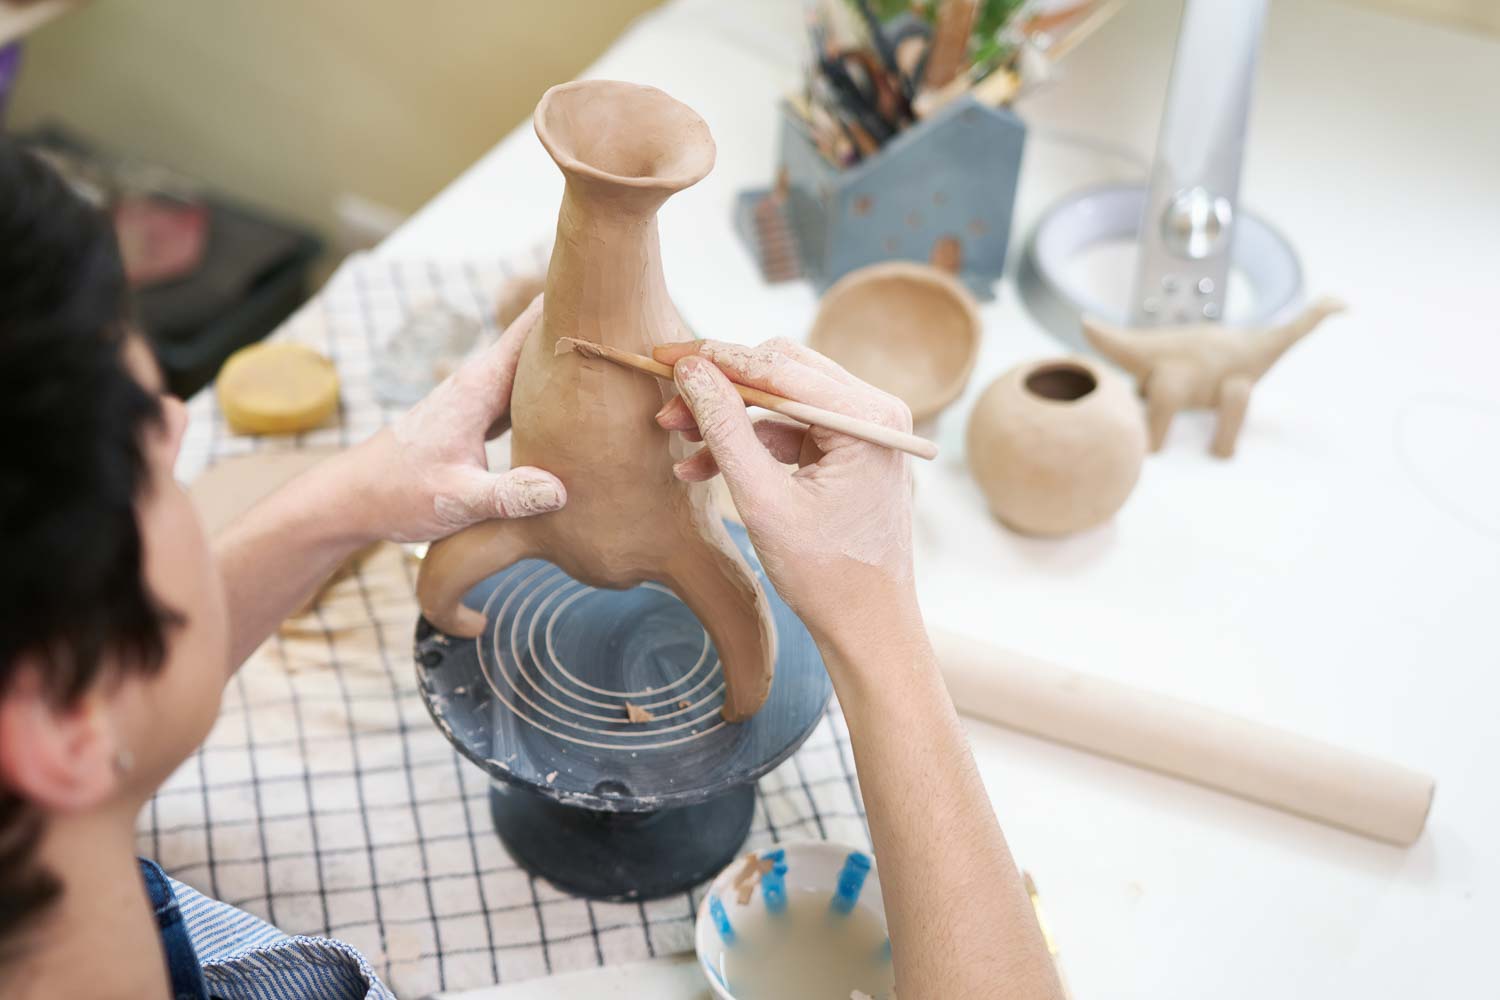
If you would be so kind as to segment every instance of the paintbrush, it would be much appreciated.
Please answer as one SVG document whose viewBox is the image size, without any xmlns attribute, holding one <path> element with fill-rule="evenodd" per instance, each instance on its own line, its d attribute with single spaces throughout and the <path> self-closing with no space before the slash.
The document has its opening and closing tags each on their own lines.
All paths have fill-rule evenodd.
<svg viewBox="0 0 1500 1000">
<path fill-rule="evenodd" d="M 871 45 L 888 71 L 898 80 L 903 79 L 895 54 L 894 49 L 879 19 L 874 13 L 868 0 L 854 0 L 869 33 Z"/>
<path fill-rule="evenodd" d="M 979 6 L 976 0 L 945 0 L 939 8 L 931 41 L 927 50 L 922 83 L 925 89 L 939 89 L 946 86 L 957 76 L 964 61 Z"/>
<path fill-rule="evenodd" d="M 731 382 L 739 396 L 746 404 L 760 407 L 807 424 L 838 432 L 874 444 L 928 460 L 936 458 L 939 450 L 934 443 L 919 436 L 780 396 L 760 389 Z M 599 359 L 655 376 L 665 381 L 674 381 L 673 368 L 651 358 L 592 342 L 570 337 L 559 337 L 555 350 L 558 355 L 575 352 L 586 358 Z"/>
</svg>

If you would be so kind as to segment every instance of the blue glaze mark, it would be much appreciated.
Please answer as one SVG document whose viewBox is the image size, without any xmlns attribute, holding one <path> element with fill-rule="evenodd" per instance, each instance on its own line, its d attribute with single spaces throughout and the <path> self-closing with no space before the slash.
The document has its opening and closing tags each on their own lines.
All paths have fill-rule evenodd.
<svg viewBox="0 0 1500 1000">
<path fill-rule="evenodd" d="M 860 852 L 850 852 L 838 878 L 835 894 L 830 901 L 830 908 L 835 912 L 846 915 L 851 912 L 858 900 L 871 867 L 871 862 L 868 856 Z"/>
<path fill-rule="evenodd" d="M 883 943 L 877 954 L 878 960 L 889 963 L 892 959 L 892 952 L 890 939 L 888 937 Z"/>
<path fill-rule="evenodd" d="M 736 942 L 736 936 L 723 905 L 718 896 L 710 896 L 709 906 L 710 916 L 714 921 L 723 943 L 727 946 L 733 946 Z"/>
<path fill-rule="evenodd" d="M 727 992 L 728 988 L 727 983 L 717 967 L 708 962 L 707 959 L 700 959 L 700 963 L 707 973 Z"/>
<path fill-rule="evenodd" d="M 785 879 L 788 869 L 784 859 L 784 852 L 779 850 L 761 855 L 762 858 L 771 860 L 775 863 L 770 871 L 763 874 L 761 881 L 762 894 L 767 912 L 774 915 L 784 914 L 787 906 Z"/>
</svg>

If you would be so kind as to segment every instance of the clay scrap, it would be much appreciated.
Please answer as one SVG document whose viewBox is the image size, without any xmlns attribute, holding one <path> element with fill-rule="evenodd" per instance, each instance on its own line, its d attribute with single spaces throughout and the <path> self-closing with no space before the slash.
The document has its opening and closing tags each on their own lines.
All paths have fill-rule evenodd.
<svg viewBox="0 0 1500 1000">
<path fill-rule="evenodd" d="M 739 905 L 748 905 L 761 878 L 773 869 L 775 864 L 773 860 L 760 858 L 753 851 L 744 857 L 742 867 L 735 877 L 733 883 L 736 893 L 736 898 Z"/>
</svg>

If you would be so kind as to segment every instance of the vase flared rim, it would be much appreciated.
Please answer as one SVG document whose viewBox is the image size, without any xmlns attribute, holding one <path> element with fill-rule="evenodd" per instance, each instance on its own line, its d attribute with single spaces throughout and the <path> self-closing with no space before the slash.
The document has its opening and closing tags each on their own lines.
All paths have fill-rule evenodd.
<svg viewBox="0 0 1500 1000">
<path fill-rule="evenodd" d="M 545 93 L 534 111 L 534 128 L 542 144 L 565 175 L 584 177 L 615 186 L 672 193 L 694 185 L 709 173 L 715 162 L 716 148 L 706 123 L 696 112 L 656 87 L 613 80 L 581 80 L 554 86 Z M 659 149 L 667 151 L 660 156 L 637 155 L 641 162 L 664 168 L 640 173 L 608 168 L 579 154 L 577 145 L 561 134 L 551 116 L 561 101 L 578 101 L 586 97 L 594 101 L 636 101 L 642 131 L 654 120 L 657 127 L 671 128 L 678 134 L 660 137 Z M 652 148 L 648 134 L 641 139 L 641 148 L 649 152 Z M 673 116 L 676 122 L 662 120 Z"/>
</svg>

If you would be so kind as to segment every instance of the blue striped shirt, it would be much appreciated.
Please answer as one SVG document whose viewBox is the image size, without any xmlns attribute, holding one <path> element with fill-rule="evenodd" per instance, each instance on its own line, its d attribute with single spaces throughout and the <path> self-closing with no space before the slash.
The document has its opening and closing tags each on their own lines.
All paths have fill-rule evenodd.
<svg viewBox="0 0 1500 1000">
<path fill-rule="evenodd" d="M 396 1000 L 364 956 L 352 946 L 327 938 L 287 935 L 252 914 L 207 897 L 178 881 L 168 880 L 202 970 L 209 997 L 224 1000 Z"/>
</svg>

